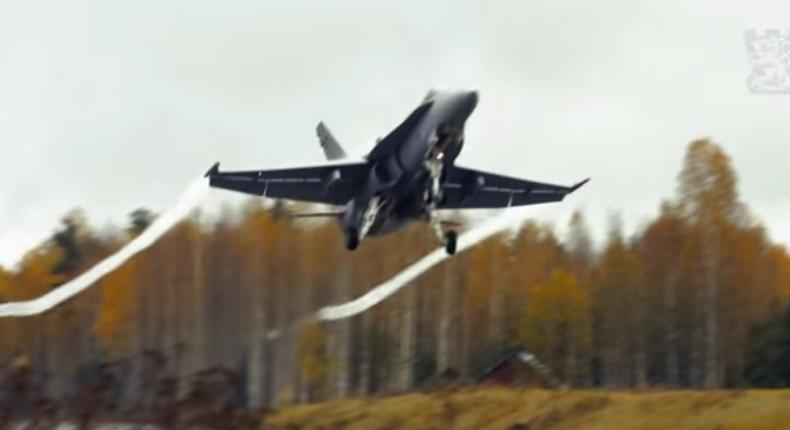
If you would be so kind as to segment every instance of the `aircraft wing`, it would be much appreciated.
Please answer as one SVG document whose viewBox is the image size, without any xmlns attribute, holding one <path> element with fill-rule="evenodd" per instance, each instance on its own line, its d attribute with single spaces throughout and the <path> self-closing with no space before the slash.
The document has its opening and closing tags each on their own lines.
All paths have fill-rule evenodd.
<svg viewBox="0 0 790 430">
<path fill-rule="evenodd" d="M 209 180 L 210 186 L 266 197 L 336 205 L 341 205 L 346 203 L 352 198 L 358 181 L 363 178 L 367 170 L 367 164 L 361 161 L 282 169 L 266 170 L 234 171 L 220 172 L 218 162 L 205 175 Z"/>
<path fill-rule="evenodd" d="M 589 179 L 580 182 L 572 186 L 557 185 L 516 178 L 451 165 L 446 172 L 447 178 L 443 185 L 444 200 L 438 207 L 444 209 L 500 208 L 561 201 L 564 197 L 584 185 Z"/>
</svg>

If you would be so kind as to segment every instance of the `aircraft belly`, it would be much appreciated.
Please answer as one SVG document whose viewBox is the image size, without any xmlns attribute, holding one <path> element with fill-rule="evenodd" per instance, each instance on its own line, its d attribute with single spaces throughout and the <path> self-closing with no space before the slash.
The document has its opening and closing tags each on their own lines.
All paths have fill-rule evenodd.
<svg viewBox="0 0 790 430">
<path fill-rule="evenodd" d="M 376 224 L 370 229 L 369 236 L 377 236 L 386 234 L 391 233 L 399 229 L 409 222 L 411 220 L 403 219 L 399 219 L 392 217 L 383 218 Z"/>
<path fill-rule="evenodd" d="M 369 236 L 381 235 L 393 232 L 399 229 L 412 221 L 423 218 L 424 211 L 415 192 L 422 193 L 421 188 L 415 191 L 410 189 L 410 193 L 402 196 L 394 197 L 390 202 L 386 209 L 378 212 L 375 220 L 368 233 Z"/>
</svg>

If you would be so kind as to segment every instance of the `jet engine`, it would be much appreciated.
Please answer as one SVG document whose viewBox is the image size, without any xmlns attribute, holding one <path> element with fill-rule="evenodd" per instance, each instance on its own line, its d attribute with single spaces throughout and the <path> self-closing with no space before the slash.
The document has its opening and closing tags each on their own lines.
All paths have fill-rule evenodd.
<svg viewBox="0 0 790 430">
<path fill-rule="evenodd" d="M 375 194 L 392 187 L 396 184 L 401 175 L 400 169 L 392 165 L 392 163 L 379 162 L 374 164 L 368 177 L 368 189 L 374 194 Z"/>
</svg>

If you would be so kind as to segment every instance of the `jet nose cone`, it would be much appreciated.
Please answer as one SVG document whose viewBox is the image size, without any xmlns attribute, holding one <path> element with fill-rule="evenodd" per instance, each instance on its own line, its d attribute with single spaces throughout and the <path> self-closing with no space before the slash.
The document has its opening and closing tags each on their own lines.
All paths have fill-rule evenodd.
<svg viewBox="0 0 790 430">
<path fill-rule="evenodd" d="M 468 104 L 469 103 L 473 108 L 477 105 L 479 98 L 478 91 L 476 90 L 472 90 L 467 93 Z"/>
<path fill-rule="evenodd" d="M 461 103 L 463 114 L 464 116 L 468 117 L 476 107 L 478 102 L 478 93 L 475 89 L 471 91 L 468 91 L 463 94 Z"/>
</svg>

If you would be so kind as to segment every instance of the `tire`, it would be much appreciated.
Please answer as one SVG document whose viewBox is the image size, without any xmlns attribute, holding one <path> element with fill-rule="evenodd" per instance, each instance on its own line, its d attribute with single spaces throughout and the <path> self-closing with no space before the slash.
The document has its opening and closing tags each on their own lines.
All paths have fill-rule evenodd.
<svg viewBox="0 0 790 430">
<path fill-rule="evenodd" d="M 346 248 L 351 251 L 357 249 L 359 242 L 359 238 L 357 230 L 353 228 L 349 228 L 346 235 Z"/>
<path fill-rule="evenodd" d="M 453 255 L 456 253 L 457 243 L 457 233 L 453 231 L 448 231 L 445 235 L 445 249 L 448 255 Z"/>
</svg>

